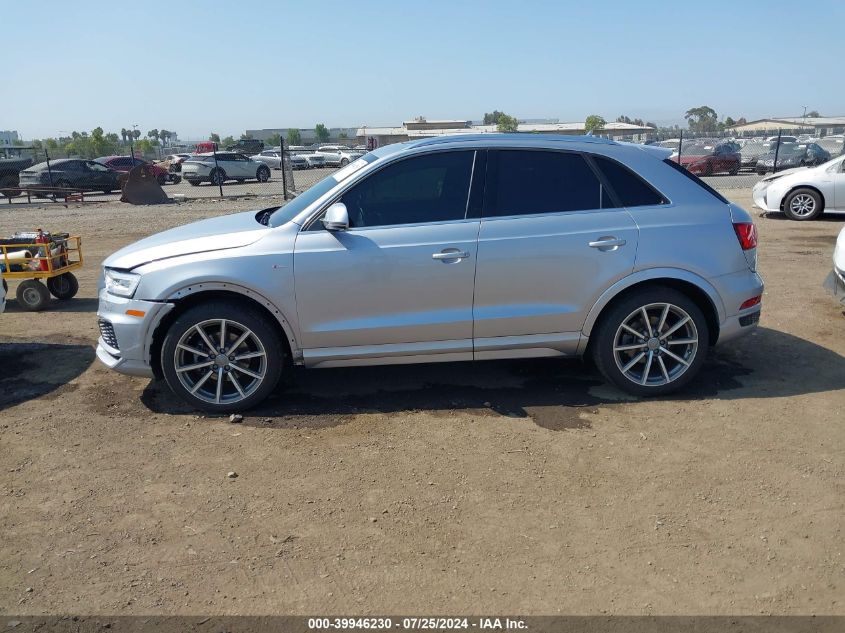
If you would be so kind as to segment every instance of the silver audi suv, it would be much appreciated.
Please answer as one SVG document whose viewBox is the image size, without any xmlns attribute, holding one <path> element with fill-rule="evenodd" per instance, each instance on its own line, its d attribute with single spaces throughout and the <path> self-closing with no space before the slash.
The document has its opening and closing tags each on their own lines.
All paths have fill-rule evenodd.
<svg viewBox="0 0 845 633">
<path fill-rule="evenodd" d="M 120 250 L 105 260 L 98 312 L 100 333 L 97 355 L 110 368 L 131 375 L 163 377 L 174 392 L 198 409 L 220 413 L 246 409 L 265 399 L 292 364 L 314 368 L 363 365 L 589 355 L 606 379 L 624 391 L 643 396 L 666 394 L 695 379 L 709 347 L 750 332 L 759 320 L 763 283 L 756 271 L 756 229 L 748 213 L 669 160 L 669 150 L 586 137 L 488 134 L 435 138 L 381 147 L 348 164 L 283 206 L 210 219 L 155 235 Z"/>
</svg>

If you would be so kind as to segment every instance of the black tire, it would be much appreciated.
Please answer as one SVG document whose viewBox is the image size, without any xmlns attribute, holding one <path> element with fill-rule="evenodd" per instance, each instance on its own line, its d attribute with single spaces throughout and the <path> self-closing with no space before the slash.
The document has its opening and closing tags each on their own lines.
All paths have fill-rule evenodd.
<svg viewBox="0 0 845 633">
<path fill-rule="evenodd" d="M 159 186 L 164 186 L 168 181 L 168 176 L 165 174 L 160 174 L 156 176 L 157 183 L 158 181 Z"/>
<path fill-rule="evenodd" d="M 799 188 L 789 193 L 784 200 L 783 209 L 784 213 L 789 219 L 797 221 L 807 221 L 816 219 L 824 212 L 824 200 L 817 191 L 807 188 Z"/>
<path fill-rule="evenodd" d="M 212 301 L 192 307 L 176 319 L 167 332 L 162 346 L 161 365 L 166 382 L 172 391 L 190 405 L 204 411 L 221 414 L 244 411 L 260 403 L 274 390 L 280 379 L 285 362 L 285 348 L 277 326 L 255 309 L 234 302 Z M 241 345 L 249 345 L 259 340 L 265 356 L 240 362 L 246 364 L 243 368 L 258 374 L 264 371 L 260 383 L 249 382 L 245 387 L 239 383 L 252 377 L 231 367 L 237 363 L 232 362 L 223 367 L 217 365 L 216 356 L 209 370 L 205 366 L 191 371 L 176 372 L 176 362 L 183 362 L 182 366 L 208 362 L 212 357 L 186 352 L 179 344 L 183 337 L 200 336 L 195 326 L 205 323 L 205 336 L 217 346 L 221 327 L 213 322 L 221 320 L 227 321 L 226 339 L 229 343 L 247 328 L 253 336 Z M 197 338 L 198 343 L 188 338 L 189 347 L 204 352 L 208 351 L 201 338 Z M 216 404 L 216 387 L 222 374 L 221 402 Z M 188 385 L 202 383 L 194 395 L 182 380 L 181 375 Z M 246 397 L 237 396 L 235 383 L 246 393 Z M 219 354 L 219 350 L 212 350 L 212 354 Z M 231 374 L 239 377 L 232 381 Z M 222 355 L 222 363 L 227 359 Z"/>
<path fill-rule="evenodd" d="M 707 323 L 701 310 L 687 295 L 667 287 L 655 286 L 631 294 L 612 304 L 602 315 L 590 338 L 590 343 L 593 359 L 600 372 L 608 381 L 627 393 L 638 396 L 658 396 L 667 394 L 682 388 L 695 378 L 705 359 L 710 339 Z M 684 355 L 686 367 L 663 353 L 664 347 L 658 338 L 659 349 L 650 353 L 649 343 L 643 344 L 645 356 L 641 360 L 640 375 L 645 375 L 647 381 L 656 378 L 653 384 L 642 384 L 622 371 L 625 366 L 620 367 L 614 350 L 617 336 L 629 336 L 635 344 L 641 343 L 648 337 L 632 338 L 622 328 L 622 324 L 637 316 L 636 313 L 640 308 L 655 304 L 669 304 L 688 316 L 693 325 L 683 325 L 677 330 L 679 334 L 672 337 L 676 339 L 694 328 L 698 344 L 686 346 L 680 353 Z M 621 352 L 619 362 L 634 360 L 640 350 Z M 659 322 L 660 308 L 653 308 L 648 314 L 653 328 Z M 672 325 L 682 320 L 679 315 L 677 321 L 666 321 L 663 332 L 670 330 Z M 659 357 L 666 358 L 665 364 L 658 360 L 652 365 L 647 363 Z M 663 384 L 658 383 L 668 374 L 672 380 Z M 663 375 L 659 369 L 667 366 L 673 368 Z M 630 371 L 636 372 L 639 363 L 634 365 Z M 676 351 L 682 348 L 672 347 Z"/>
<path fill-rule="evenodd" d="M 73 273 L 65 273 L 56 277 L 48 278 L 46 282 L 47 288 L 53 296 L 60 300 L 68 300 L 74 297 L 78 292 L 79 288 L 79 284 L 77 279 Z"/>
<path fill-rule="evenodd" d="M 181 175 L 180 175 L 172 173 L 170 175 L 170 182 L 173 184 L 178 184 L 180 183 L 182 179 Z"/>
<path fill-rule="evenodd" d="M 269 168 L 265 166 L 262 166 L 257 169 L 256 174 L 256 178 L 258 182 L 263 183 L 267 182 L 270 178 L 271 174 Z"/>
<path fill-rule="evenodd" d="M 64 189 L 70 189 L 71 187 L 70 183 L 66 180 L 59 180 L 54 182 L 54 187 Z M 51 194 L 58 196 L 65 197 L 71 193 L 67 191 L 52 191 Z"/>
<path fill-rule="evenodd" d="M 226 174 L 221 168 L 216 168 L 211 171 L 210 176 L 210 180 L 211 184 L 217 186 L 221 185 L 225 182 L 226 178 Z"/>
<path fill-rule="evenodd" d="M 341 168 L 349 163 L 349 161 L 347 158 L 343 158 L 340 163 Z"/>
<path fill-rule="evenodd" d="M 23 309 L 29 311 L 39 311 L 45 308 L 50 302 L 50 292 L 45 285 L 34 279 L 29 279 L 20 283 L 16 291 L 16 295 L 19 306 Z"/>
</svg>

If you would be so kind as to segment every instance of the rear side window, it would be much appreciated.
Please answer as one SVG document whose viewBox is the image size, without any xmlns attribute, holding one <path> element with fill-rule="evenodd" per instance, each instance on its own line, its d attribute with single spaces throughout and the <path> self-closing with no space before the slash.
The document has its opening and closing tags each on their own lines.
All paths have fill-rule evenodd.
<svg viewBox="0 0 845 633">
<path fill-rule="evenodd" d="M 629 169 L 614 160 L 593 154 L 592 158 L 606 179 L 610 187 L 616 195 L 617 200 L 622 206 L 628 207 L 658 205 L 666 203 L 666 199 L 645 181 Z"/>
<path fill-rule="evenodd" d="M 678 165 L 676 161 L 667 158 L 662 161 L 691 180 L 722 202 L 727 204 L 730 202 L 714 189 L 695 175 L 691 173 L 682 166 Z"/>
<path fill-rule="evenodd" d="M 514 150 L 499 150 L 490 154 L 492 171 L 496 175 L 489 184 L 485 197 L 485 216 L 503 216 L 566 212 L 605 208 L 613 206 L 596 175 L 580 154 L 548 151 Z"/>
</svg>

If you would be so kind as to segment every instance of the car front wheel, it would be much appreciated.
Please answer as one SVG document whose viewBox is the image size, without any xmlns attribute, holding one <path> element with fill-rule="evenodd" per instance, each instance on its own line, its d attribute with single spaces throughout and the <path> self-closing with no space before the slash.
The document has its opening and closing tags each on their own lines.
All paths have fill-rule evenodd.
<svg viewBox="0 0 845 633">
<path fill-rule="evenodd" d="M 263 183 L 268 181 L 270 177 L 270 170 L 267 166 L 259 167 L 256 173 L 256 178 L 258 182 Z"/>
<path fill-rule="evenodd" d="M 177 318 L 166 334 L 161 353 L 161 366 L 166 382 L 173 392 L 195 408 L 214 413 L 227 413 L 249 409 L 264 400 L 276 386 L 280 378 L 285 358 L 283 345 L 277 329 L 265 316 L 253 309 L 232 303 L 215 301 L 193 307 Z"/>
<path fill-rule="evenodd" d="M 790 193 L 786 198 L 784 202 L 783 210 L 786 216 L 792 220 L 801 221 L 813 220 L 823 213 L 824 204 L 820 195 L 814 190 L 806 188 L 800 188 Z"/>
<path fill-rule="evenodd" d="M 601 320 L 594 334 L 593 357 L 598 368 L 606 379 L 624 391 L 639 396 L 664 395 L 683 387 L 695 377 L 704 361 L 709 343 L 709 333 L 703 313 L 694 302 L 682 293 L 670 288 L 656 287 L 634 294 L 615 304 Z"/>
</svg>

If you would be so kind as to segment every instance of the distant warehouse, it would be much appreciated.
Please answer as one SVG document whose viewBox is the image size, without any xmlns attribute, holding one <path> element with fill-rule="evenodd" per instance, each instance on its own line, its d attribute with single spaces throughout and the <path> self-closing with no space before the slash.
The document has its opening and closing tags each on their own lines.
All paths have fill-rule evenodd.
<svg viewBox="0 0 845 633">
<path fill-rule="evenodd" d="M 412 120 L 403 122 L 401 126 L 392 127 L 364 125 L 358 128 L 356 136 L 358 144 L 367 144 L 372 139 L 377 146 L 423 138 L 447 135 L 489 133 L 497 133 L 497 125 L 481 125 L 465 120 L 430 120 L 423 117 L 417 117 Z M 557 122 L 545 122 L 541 123 L 519 122 L 518 132 L 523 133 L 582 135 L 586 133 L 584 122 L 561 123 Z M 616 139 L 623 139 L 639 141 L 645 140 L 648 134 L 655 132 L 654 128 L 619 122 L 609 122 L 595 134 Z"/>
<path fill-rule="evenodd" d="M 779 132 L 793 135 L 798 134 L 808 134 L 819 137 L 845 133 L 845 115 L 836 117 L 790 117 L 761 119 L 728 127 L 726 131 L 742 136 L 774 135 Z"/>
</svg>

